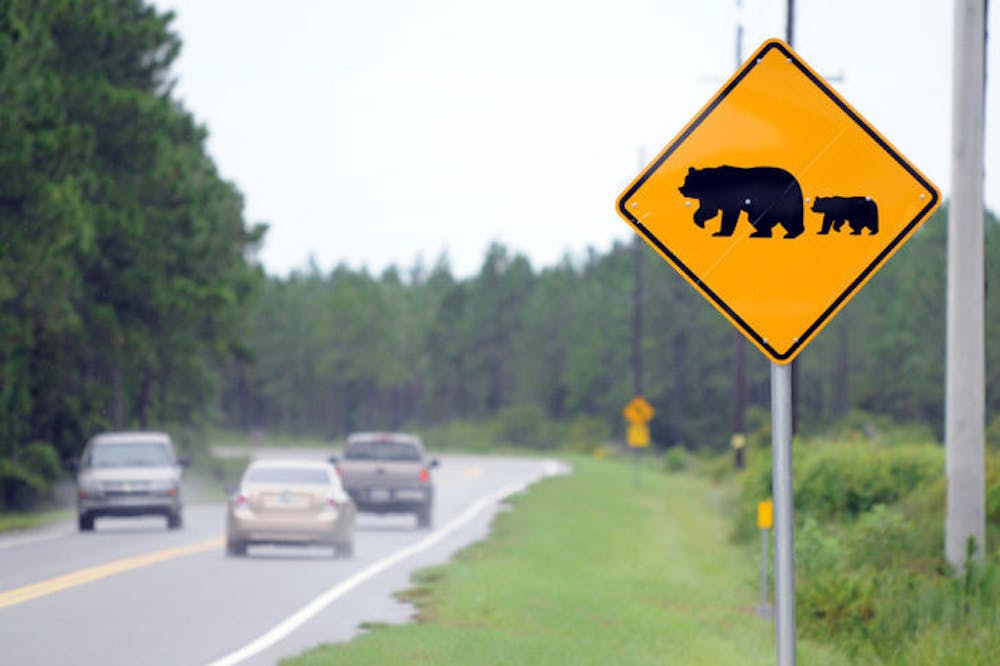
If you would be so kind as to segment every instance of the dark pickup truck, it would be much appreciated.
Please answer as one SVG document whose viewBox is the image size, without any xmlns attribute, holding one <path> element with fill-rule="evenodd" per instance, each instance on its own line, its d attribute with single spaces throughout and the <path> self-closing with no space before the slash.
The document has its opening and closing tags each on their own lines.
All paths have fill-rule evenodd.
<svg viewBox="0 0 1000 666">
<path fill-rule="evenodd" d="M 432 523 L 434 488 L 430 473 L 431 469 L 438 466 L 438 460 L 427 458 L 422 442 L 418 437 L 404 433 L 376 432 L 353 433 L 348 437 L 342 458 L 334 456 L 329 459 L 340 473 L 343 486 L 361 512 L 381 514 L 398 513 L 411 513 L 415 515 L 418 527 L 430 527 Z"/>
</svg>

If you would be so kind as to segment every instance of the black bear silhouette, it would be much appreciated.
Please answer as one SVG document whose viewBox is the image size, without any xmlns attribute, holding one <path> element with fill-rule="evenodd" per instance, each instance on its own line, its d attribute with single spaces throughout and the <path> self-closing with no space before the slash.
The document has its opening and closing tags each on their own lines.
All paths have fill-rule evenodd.
<svg viewBox="0 0 1000 666">
<path fill-rule="evenodd" d="M 700 206 L 694 214 L 694 222 L 701 228 L 721 211 L 722 215 L 720 229 L 712 236 L 729 236 L 733 234 L 741 212 L 745 211 L 755 230 L 749 237 L 771 238 L 774 225 L 781 224 L 786 231 L 784 239 L 796 238 L 804 231 L 802 191 L 796 178 L 785 170 L 774 167 L 755 167 L 745 168 L 723 165 L 701 169 L 689 168 L 684 183 L 679 189 L 683 196 L 699 200 Z"/>
<path fill-rule="evenodd" d="M 818 233 L 822 235 L 828 234 L 831 230 L 839 232 L 845 222 L 850 226 L 852 235 L 861 235 L 861 230 L 867 228 L 870 235 L 877 234 L 879 229 L 878 212 L 876 203 L 869 197 L 844 197 L 840 196 L 822 197 L 816 196 L 811 210 L 824 215 L 821 229 Z"/>
</svg>

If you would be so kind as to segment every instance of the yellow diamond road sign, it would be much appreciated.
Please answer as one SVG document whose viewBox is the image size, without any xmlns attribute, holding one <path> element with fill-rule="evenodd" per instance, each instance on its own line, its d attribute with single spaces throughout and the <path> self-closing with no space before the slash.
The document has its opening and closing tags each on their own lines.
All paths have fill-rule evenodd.
<svg viewBox="0 0 1000 666">
<path fill-rule="evenodd" d="M 775 363 L 789 363 L 939 205 L 940 195 L 936 188 L 781 40 L 767 40 L 618 198 L 618 211 L 634 229 Z"/>
<path fill-rule="evenodd" d="M 652 419 L 655 414 L 655 410 L 650 403 L 641 396 L 636 396 L 627 404 L 623 410 L 623 415 L 630 423 L 645 423 Z"/>
</svg>

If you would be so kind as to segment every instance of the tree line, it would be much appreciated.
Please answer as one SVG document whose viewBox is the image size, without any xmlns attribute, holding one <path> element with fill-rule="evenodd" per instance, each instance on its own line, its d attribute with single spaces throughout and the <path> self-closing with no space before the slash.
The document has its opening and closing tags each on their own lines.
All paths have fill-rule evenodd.
<svg viewBox="0 0 1000 666">
<path fill-rule="evenodd" d="M 171 28 L 172 14 L 160 12 L 140 0 L 8 0 L 0 4 L 0 442 L 0 459 L 17 460 L 32 441 L 54 443 L 62 458 L 76 454 L 87 436 L 102 429 L 202 419 L 218 387 L 219 369 L 227 359 L 247 355 L 239 322 L 264 274 L 249 257 L 266 230 L 244 223 L 242 194 L 219 175 L 205 148 L 206 132 L 173 96 L 169 69 L 182 44 Z"/>
<path fill-rule="evenodd" d="M 51 442 L 64 459 L 76 454 L 89 434 L 108 428 L 201 424 L 332 438 L 363 428 L 426 428 L 459 420 L 488 421 L 515 412 L 562 423 L 584 418 L 621 433 L 621 409 L 633 395 L 632 341 L 635 250 L 629 242 L 538 268 L 500 243 L 489 248 L 476 275 L 456 277 L 446 259 L 373 273 L 343 265 L 324 273 L 312 265 L 287 276 L 266 276 L 253 257 L 267 229 L 244 221 L 241 193 L 218 173 L 205 147 L 206 132 L 173 96 L 170 68 L 182 44 L 171 28 L 172 17 L 136 0 L 11 0 L 0 4 L 0 379 L 0 459 L 15 460 L 34 442 Z M 943 411 L 946 209 L 934 215 L 799 357 L 796 390 L 800 429 L 821 429 L 859 410 L 940 433 Z M 733 433 L 765 426 L 770 393 L 768 362 L 661 259 L 641 246 L 643 394 L 657 409 L 651 432 L 658 445 L 722 449 Z M 1000 395 L 996 345 L 987 337 L 987 407 L 996 414 Z M 987 277 L 995 276 L 1000 250 L 995 216 L 987 220 Z M 987 289 L 987 327 L 1000 323 L 997 291 Z"/>
<path fill-rule="evenodd" d="M 603 418 L 612 432 L 621 432 L 621 409 L 633 395 L 631 360 L 635 253 L 631 244 L 619 243 L 606 252 L 591 250 L 582 258 L 565 257 L 558 265 L 535 270 L 527 258 L 497 243 L 488 250 L 477 274 L 461 280 L 451 274 L 446 256 L 433 265 L 387 270 L 378 275 L 342 265 L 325 274 L 313 267 L 282 277 L 268 276 L 252 311 L 246 332 L 254 363 L 228 368 L 223 382 L 222 413 L 228 426 L 332 437 L 363 428 L 427 427 L 456 419 L 489 420 L 511 409 L 530 408 L 555 421 L 585 415 Z M 940 437 L 943 415 L 945 304 L 946 208 L 936 213 L 817 337 L 796 361 L 796 399 L 799 428 L 806 432 L 830 427 L 860 412 L 922 427 L 927 435 Z M 724 449 L 734 433 L 766 424 L 770 395 L 769 362 L 653 251 L 642 246 L 642 337 L 645 397 L 658 409 L 651 432 L 658 445 Z M 988 341 L 988 414 L 1000 407 L 999 347 Z M 996 275 L 1000 253 L 997 219 L 989 215 L 986 242 L 988 275 Z M 1000 295 L 988 289 L 987 327 L 1000 326 Z"/>
</svg>

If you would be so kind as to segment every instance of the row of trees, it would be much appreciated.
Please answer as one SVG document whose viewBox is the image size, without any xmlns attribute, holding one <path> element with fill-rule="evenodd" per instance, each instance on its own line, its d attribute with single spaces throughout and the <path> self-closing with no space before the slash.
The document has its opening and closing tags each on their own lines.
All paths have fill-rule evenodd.
<svg viewBox="0 0 1000 666">
<path fill-rule="evenodd" d="M 325 275 L 314 267 L 285 277 L 265 277 L 250 256 L 263 237 L 264 227 L 245 224 L 240 193 L 219 175 L 205 150 L 205 132 L 172 96 L 169 69 L 181 46 L 170 20 L 140 0 L 11 0 L 0 4 L 0 358 L 0 459 L 16 460 L 32 441 L 54 442 L 63 458 L 75 453 L 87 435 L 102 428 L 216 421 L 231 427 L 334 437 L 359 428 L 427 427 L 459 419 L 482 420 L 517 412 L 562 421 L 588 416 L 618 430 L 621 408 L 632 396 L 633 247 L 621 244 L 539 270 L 501 244 L 490 247 L 476 276 L 456 279 L 444 257 L 432 266 L 390 269 L 377 276 L 342 266 Z M 800 429 L 820 428 L 858 409 L 939 431 L 942 419 L 946 211 L 934 216 L 804 352 L 798 366 L 797 399 Z M 725 448 L 733 431 L 743 430 L 743 411 L 769 405 L 769 364 L 666 264 L 643 246 L 644 393 L 658 410 L 652 435 L 660 443 Z M 999 347 L 988 343 L 987 398 L 991 413 L 1000 405 Z M 987 221 L 987 275 L 995 276 L 1000 258 L 997 220 Z M 987 289 L 987 326 L 1000 325 L 1000 295 Z"/>
<path fill-rule="evenodd" d="M 227 359 L 246 355 L 238 324 L 250 296 L 264 276 L 248 255 L 261 240 L 265 229 L 244 224 L 242 195 L 219 175 L 205 150 L 205 132 L 172 96 L 169 69 L 182 44 L 171 30 L 172 15 L 160 13 L 140 0 L 8 0 L 0 4 L 0 440 L 0 458 L 17 459 L 27 443 L 37 439 L 57 444 L 64 458 L 77 451 L 87 436 L 98 429 L 190 420 L 202 415 L 218 390 L 218 367 Z"/>
<path fill-rule="evenodd" d="M 431 268 L 419 265 L 404 273 L 392 268 L 377 276 L 342 266 L 325 275 L 314 268 L 283 278 L 269 277 L 249 323 L 247 344 L 255 353 L 255 364 L 230 368 L 224 381 L 223 412 L 230 425 L 335 437 L 357 428 L 424 427 L 455 419 L 491 419 L 507 409 L 530 407 L 558 421 L 581 415 L 599 416 L 618 430 L 621 408 L 632 396 L 631 363 L 634 257 L 631 246 L 621 245 L 536 272 L 527 259 L 497 244 L 490 248 L 477 276 L 456 280 L 444 258 Z M 939 435 L 943 413 L 946 211 L 937 213 L 816 339 L 797 361 L 798 422 L 803 431 L 825 427 L 857 409 L 924 426 Z M 725 447 L 741 423 L 743 409 L 769 408 L 769 363 L 664 262 L 643 247 L 643 350 L 646 396 L 659 411 L 652 425 L 654 440 L 667 445 Z M 999 346 L 989 344 L 989 410 L 1000 408 Z M 988 274 L 995 275 L 1000 263 L 998 224 L 992 216 L 987 225 Z M 987 306 L 987 326 L 1000 327 L 1000 295 L 991 289 Z"/>
</svg>

